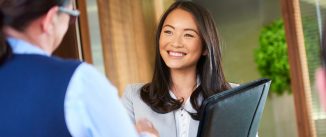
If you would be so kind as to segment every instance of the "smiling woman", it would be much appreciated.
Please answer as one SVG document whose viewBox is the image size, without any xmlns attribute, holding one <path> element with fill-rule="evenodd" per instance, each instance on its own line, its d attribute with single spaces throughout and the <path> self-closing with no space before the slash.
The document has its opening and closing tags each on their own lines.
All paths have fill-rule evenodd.
<svg viewBox="0 0 326 137">
<path fill-rule="evenodd" d="M 196 136 L 200 115 L 200 107 L 202 100 L 214 94 L 231 88 L 229 84 L 225 79 L 222 68 L 220 46 L 215 24 L 209 12 L 200 6 L 190 1 L 177 1 L 169 7 L 160 20 L 156 34 L 156 54 L 153 78 L 151 82 L 146 84 L 136 84 L 127 86 L 125 93 L 122 100 L 129 113 L 130 117 L 135 122 L 143 118 L 149 119 L 162 137 L 175 137 L 179 136 L 192 137 Z"/>
</svg>

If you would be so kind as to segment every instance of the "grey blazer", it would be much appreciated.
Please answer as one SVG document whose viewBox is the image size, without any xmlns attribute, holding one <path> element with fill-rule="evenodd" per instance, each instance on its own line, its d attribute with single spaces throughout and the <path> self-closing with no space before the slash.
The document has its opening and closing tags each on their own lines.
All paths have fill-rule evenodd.
<svg viewBox="0 0 326 137">
<path fill-rule="evenodd" d="M 174 112 L 175 111 L 164 114 L 160 114 L 152 110 L 148 105 L 144 103 L 140 96 L 140 88 L 145 84 L 131 84 L 126 87 L 124 94 L 122 98 L 122 101 L 131 119 L 134 123 L 138 120 L 142 118 L 145 118 L 151 121 L 156 129 L 157 129 L 160 135 L 160 137 L 177 137 L 177 130 L 175 116 Z M 189 130 L 189 137 L 196 137 L 199 124 L 199 121 L 192 120 L 190 121 Z M 230 83 L 232 88 L 237 86 L 237 84 L 236 84 Z"/>
<path fill-rule="evenodd" d="M 152 110 L 148 105 L 143 102 L 140 96 L 140 91 L 139 89 L 144 85 L 142 84 L 131 84 L 126 87 L 124 94 L 122 98 L 122 101 L 132 121 L 135 123 L 138 119 L 145 118 L 152 122 L 154 126 L 158 131 L 160 135 L 160 137 L 177 137 L 177 130 L 175 116 L 174 112 L 175 111 L 164 114 L 160 114 Z M 189 132 L 189 137 L 196 137 L 197 135 L 197 131 L 199 123 L 199 121 L 197 121 L 191 120 L 189 127 L 190 131 Z"/>
</svg>

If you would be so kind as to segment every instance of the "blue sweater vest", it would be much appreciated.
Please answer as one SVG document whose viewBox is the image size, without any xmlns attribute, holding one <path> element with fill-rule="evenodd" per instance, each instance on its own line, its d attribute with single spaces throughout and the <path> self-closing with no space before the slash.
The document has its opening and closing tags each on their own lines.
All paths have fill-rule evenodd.
<svg viewBox="0 0 326 137">
<path fill-rule="evenodd" d="M 74 72 L 81 62 L 69 61 L 53 57 L 49 57 L 38 55 L 21 55 L 15 54 L 0 67 L 0 137 L 62 137 L 71 136 L 66 126 L 64 114 L 64 101 L 67 87 Z"/>
</svg>

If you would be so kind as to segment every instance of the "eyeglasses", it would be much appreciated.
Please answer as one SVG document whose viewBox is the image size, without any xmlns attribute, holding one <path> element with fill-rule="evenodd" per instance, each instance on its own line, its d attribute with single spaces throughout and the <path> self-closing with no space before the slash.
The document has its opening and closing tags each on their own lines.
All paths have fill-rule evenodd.
<svg viewBox="0 0 326 137">
<path fill-rule="evenodd" d="M 70 17 L 70 24 L 74 24 L 76 22 L 77 18 L 80 14 L 80 11 L 75 9 L 73 10 L 68 9 L 64 7 L 59 7 L 59 10 L 60 12 L 68 14 Z"/>
</svg>

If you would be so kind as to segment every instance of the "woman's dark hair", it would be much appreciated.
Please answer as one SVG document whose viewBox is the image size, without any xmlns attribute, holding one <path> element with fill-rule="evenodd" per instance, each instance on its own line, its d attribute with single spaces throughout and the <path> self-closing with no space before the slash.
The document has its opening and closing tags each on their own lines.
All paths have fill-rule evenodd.
<svg viewBox="0 0 326 137">
<path fill-rule="evenodd" d="M 221 58 L 221 54 L 219 40 L 216 29 L 214 21 L 212 17 L 208 11 L 204 8 L 190 1 L 177 1 L 171 5 L 163 15 L 160 20 L 156 34 L 156 53 L 154 71 L 153 77 L 151 82 L 143 86 L 140 93 L 142 100 L 154 110 L 155 112 L 164 114 L 178 109 L 182 106 L 184 100 L 177 100 L 172 98 L 169 93 L 169 89 L 171 89 L 172 83 L 171 77 L 169 69 L 163 60 L 160 54 L 159 47 L 159 41 L 161 32 L 164 22 L 169 14 L 176 9 L 181 9 L 186 11 L 192 14 L 196 21 L 198 29 L 199 27 L 200 36 L 203 42 L 203 51 L 207 50 L 208 54 L 200 58 L 197 64 L 197 75 L 201 83 L 193 92 L 190 98 L 190 101 L 194 109 L 197 110 L 197 113 L 190 113 L 193 119 L 199 120 L 201 112 L 200 106 L 202 102 L 198 102 L 199 96 L 203 96 L 204 99 L 216 93 L 226 90 L 230 88 L 230 86 L 225 79 L 222 68 Z"/>
<path fill-rule="evenodd" d="M 39 17 L 45 14 L 54 6 L 63 6 L 69 3 L 71 1 L 69 0 L 1 0 L 0 3 L 0 65 L 12 54 L 10 48 L 6 42 L 6 37 L 3 31 L 4 26 L 8 26 L 18 31 L 24 31 L 25 27 L 29 25 L 30 22 Z"/>
</svg>

